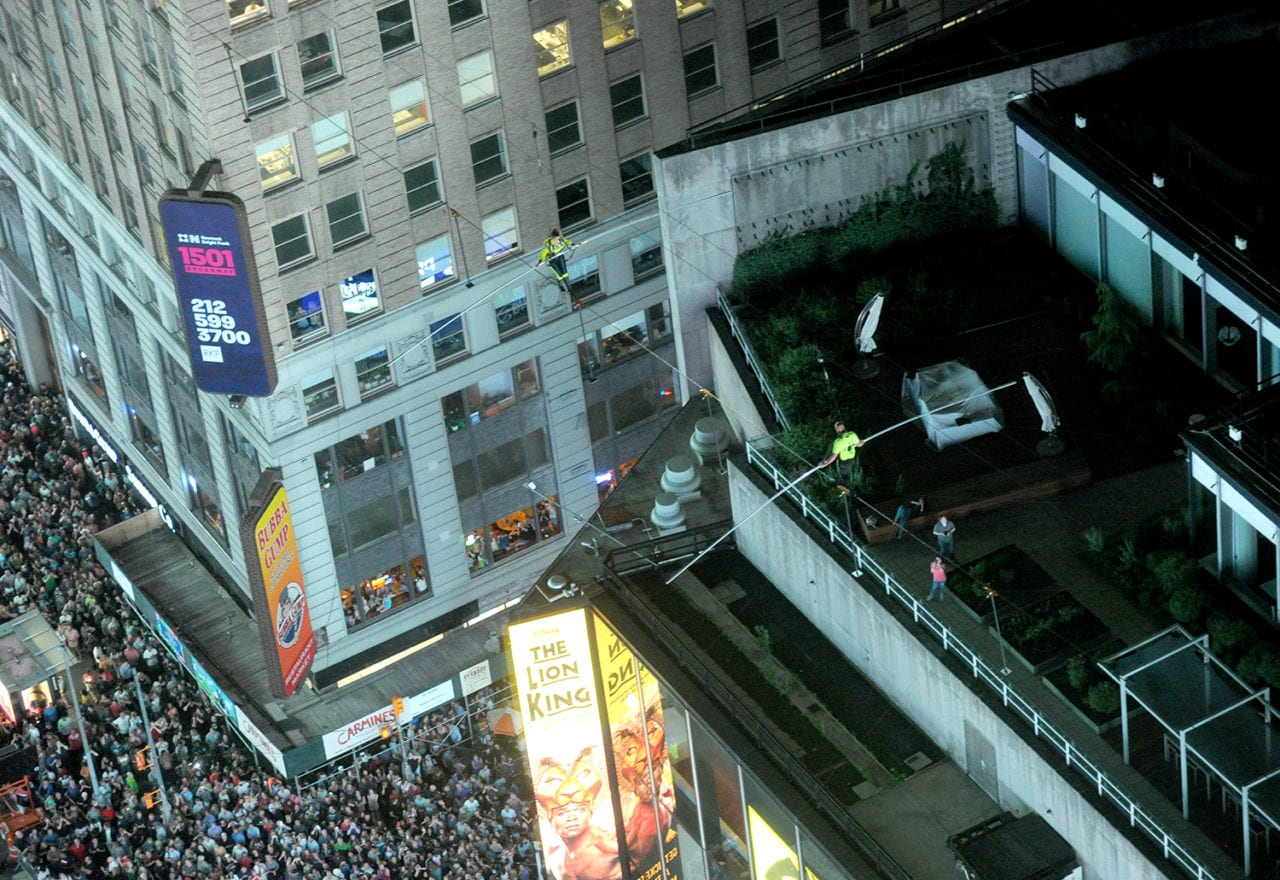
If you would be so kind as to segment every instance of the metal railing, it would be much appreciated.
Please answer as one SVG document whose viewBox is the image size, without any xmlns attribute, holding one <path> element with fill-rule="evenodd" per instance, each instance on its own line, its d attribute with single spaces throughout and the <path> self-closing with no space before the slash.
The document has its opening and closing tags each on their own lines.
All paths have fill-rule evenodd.
<svg viewBox="0 0 1280 880">
<path fill-rule="evenodd" d="M 739 321 L 735 312 L 735 307 L 730 304 L 728 297 L 724 290 L 717 286 L 717 304 L 727 321 L 732 336 L 738 343 L 749 368 L 756 379 L 766 399 L 770 405 L 777 423 L 784 429 L 791 428 L 791 423 L 771 389 L 764 370 L 747 336 L 745 329 Z"/>
<path fill-rule="evenodd" d="M 909 610 L 914 622 L 932 634 L 946 651 L 957 656 L 974 677 L 984 682 L 996 692 L 1004 706 L 1012 710 L 1030 725 L 1035 736 L 1053 746 L 1064 758 L 1067 764 L 1083 774 L 1100 796 L 1105 796 L 1127 815 L 1131 827 L 1138 828 L 1159 845 L 1164 855 L 1199 880 L 1209 880 L 1216 876 L 1189 852 L 1147 811 L 1083 753 L 1070 738 L 1060 731 L 983 659 L 859 544 L 817 503 L 795 485 L 785 494 L 799 506 L 803 515 L 828 535 L 829 539 L 854 557 L 859 578 L 868 577 L 878 582 L 888 597 L 895 599 Z M 746 443 L 748 461 L 780 489 L 794 478 L 770 461 L 760 447 L 768 437 Z"/>
<path fill-rule="evenodd" d="M 655 538 L 620 547 L 608 553 L 604 559 L 604 564 L 615 576 L 625 576 L 648 570 L 658 569 L 691 559 L 715 542 L 732 524 L 728 521 L 718 521 L 674 534 Z"/>
</svg>

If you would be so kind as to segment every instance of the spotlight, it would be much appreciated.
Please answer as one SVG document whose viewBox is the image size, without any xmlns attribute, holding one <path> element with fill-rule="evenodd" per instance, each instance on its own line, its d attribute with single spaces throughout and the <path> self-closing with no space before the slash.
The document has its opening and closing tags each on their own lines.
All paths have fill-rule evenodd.
<svg viewBox="0 0 1280 880">
<path fill-rule="evenodd" d="M 228 399 L 229 404 L 232 409 L 238 410 L 244 407 L 246 400 L 246 396 L 237 394 L 238 395 L 231 395 Z"/>
</svg>

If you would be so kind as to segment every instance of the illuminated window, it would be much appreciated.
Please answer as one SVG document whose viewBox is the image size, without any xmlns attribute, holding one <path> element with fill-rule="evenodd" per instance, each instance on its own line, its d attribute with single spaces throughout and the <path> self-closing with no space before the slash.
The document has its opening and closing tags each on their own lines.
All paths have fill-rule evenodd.
<svg viewBox="0 0 1280 880">
<path fill-rule="evenodd" d="M 516 216 L 514 207 L 509 207 L 488 215 L 482 218 L 482 230 L 485 244 L 486 260 L 492 261 L 509 254 L 518 249 Z"/>
<path fill-rule="evenodd" d="M 675 0 L 675 2 L 678 18 L 684 18 L 696 14 L 710 8 L 710 3 L 705 0 Z"/>
<path fill-rule="evenodd" d="M 422 80 L 415 80 L 390 89 L 389 96 L 393 124 L 397 137 L 405 135 L 427 125 L 430 119 L 426 98 L 426 89 Z"/>
<path fill-rule="evenodd" d="M 296 155 L 292 135 L 284 134 L 257 145 L 256 154 L 262 188 L 268 190 L 300 178 L 296 160 Z"/>
<path fill-rule="evenodd" d="M 472 142 L 470 147 L 473 171 L 476 184 L 480 185 L 505 175 L 507 170 L 503 137 L 501 131 Z"/>
<path fill-rule="evenodd" d="M 379 620 L 420 598 L 432 595 L 424 558 L 418 555 L 410 561 L 407 568 L 402 564 L 396 564 L 378 574 L 341 589 L 340 593 L 347 629 L 351 630 Z M 396 496 L 402 512 L 401 528 L 406 524 L 403 517 L 408 516 L 408 524 L 413 522 L 412 501 L 407 490 L 403 490 Z M 341 524 L 330 523 L 332 539 L 335 528 L 339 535 L 341 544 L 345 547 L 345 538 L 341 537 Z M 383 504 L 389 511 L 393 512 L 397 504 Z"/>
<path fill-rule="evenodd" d="M 391 54 L 416 43 L 410 0 L 400 0 L 400 1 L 378 9 L 376 13 L 381 47 L 384 55 Z"/>
<path fill-rule="evenodd" d="M 357 192 L 339 198 L 327 203 L 326 210 L 329 226 L 331 245 L 335 248 L 368 235 L 368 228 L 365 218 L 361 193 Z"/>
<path fill-rule="evenodd" d="M 645 116 L 645 109 L 641 75 L 637 74 L 611 84 L 610 93 L 613 119 L 615 127 L 620 127 Z"/>
<path fill-rule="evenodd" d="M 376 277 L 372 268 L 343 279 L 339 285 L 344 315 L 349 325 L 380 310 L 379 292 Z"/>
<path fill-rule="evenodd" d="M 447 7 L 451 26 L 456 26 L 480 17 L 484 16 L 484 8 L 481 0 L 448 0 Z"/>
<path fill-rule="evenodd" d="M 683 59 L 686 94 L 692 96 L 716 87 L 718 83 L 714 44 L 707 44 L 684 54 Z"/>
<path fill-rule="evenodd" d="M 781 59 L 778 23 L 777 18 L 769 18 L 748 27 L 746 33 L 749 67 L 753 73 Z"/>
<path fill-rule="evenodd" d="M 274 52 L 243 63 L 239 67 L 247 111 L 252 112 L 284 100 L 284 92 Z"/>
<path fill-rule="evenodd" d="M 445 281 L 452 280 L 455 274 L 452 265 L 450 241 L 447 235 L 416 246 L 416 255 L 420 285 L 424 289 Z"/>
<path fill-rule="evenodd" d="M 627 207 L 654 196 L 654 185 L 651 170 L 651 156 L 647 152 L 630 158 L 620 163 L 620 173 L 624 203 Z"/>
<path fill-rule="evenodd" d="M 287 304 L 287 309 L 292 339 L 297 343 L 323 335 L 326 328 L 321 291 L 314 291 Z"/>
<path fill-rule="evenodd" d="M 227 10 L 231 26 L 240 26 L 269 16 L 269 11 L 266 6 L 264 0 L 226 0 Z"/>
<path fill-rule="evenodd" d="M 362 400 L 394 385 L 387 346 L 383 345 L 365 352 L 355 358 L 356 377 Z"/>
<path fill-rule="evenodd" d="M 592 216 L 588 179 L 583 178 L 558 188 L 556 194 L 559 224 L 560 228 L 566 229 L 590 220 Z"/>
<path fill-rule="evenodd" d="M 460 60 L 457 66 L 462 102 L 463 106 L 470 106 L 493 97 L 497 94 L 492 52 L 485 51 Z"/>
<path fill-rule="evenodd" d="M 818 0 L 819 31 L 822 46 L 829 45 L 853 35 L 852 20 L 849 0 Z"/>
<path fill-rule="evenodd" d="M 630 239 L 630 251 L 634 277 L 638 279 L 662 268 L 663 262 L 661 233 L 657 227 L 648 232 Z"/>
<path fill-rule="evenodd" d="M 900 4 L 899 0 L 869 0 L 868 5 L 869 18 L 873 20 L 888 13 L 895 12 L 900 8 Z"/>
<path fill-rule="evenodd" d="M 313 253 L 305 214 L 300 214 L 273 225 L 271 231 L 278 267 L 282 269 L 298 264 L 312 257 Z"/>
<path fill-rule="evenodd" d="M 601 349 L 605 365 L 609 366 L 642 351 L 647 339 L 645 313 L 640 311 L 614 322 L 601 330 Z"/>
<path fill-rule="evenodd" d="M 636 33 L 632 0 L 604 0 L 599 7 L 603 41 L 603 47 L 607 49 L 635 39 Z"/>
<path fill-rule="evenodd" d="M 538 76 L 542 77 L 569 66 L 571 62 L 568 25 L 567 20 L 558 22 L 540 30 L 534 32 L 533 36 L 536 46 L 537 66 Z"/>
<path fill-rule="evenodd" d="M 323 32 L 296 42 L 304 90 L 308 90 L 332 81 L 340 76 L 336 46 L 331 32 Z"/>
<path fill-rule="evenodd" d="M 304 378 L 302 383 L 304 406 L 307 417 L 310 421 L 339 407 L 338 392 L 332 369 L 326 369 Z"/>
<path fill-rule="evenodd" d="M 430 324 L 431 345 L 437 366 L 466 354 L 467 350 L 463 322 L 461 314 L 455 314 Z"/>
<path fill-rule="evenodd" d="M 496 295 L 493 300 L 500 337 L 506 337 L 530 326 L 530 321 L 525 286 L 520 285 Z"/>
<path fill-rule="evenodd" d="M 351 137 L 347 112 L 340 112 L 312 124 L 312 132 L 318 166 L 323 169 L 354 156 L 354 143 Z"/>
<path fill-rule="evenodd" d="M 434 160 L 429 160 L 403 172 L 404 181 L 409 210 L 413 213 L 440 203 L 441 195 L 436 164 Z"/>
<path fill-rule="evenodd" d="M 576 101 L 570 102 L 547 111 L 545 117 L 547 130 L 548 150 L 553 154 L 581 144 L 578 108 Z"/>
<path fill-rule="evenodd" d="M 321 488 L 329 488 L 337 482 L 347 482 L 401 457 L 404 451 L 397 422 L 392 420 L 364 430 L 316 453 L 314 457 Z"/>
</svg>

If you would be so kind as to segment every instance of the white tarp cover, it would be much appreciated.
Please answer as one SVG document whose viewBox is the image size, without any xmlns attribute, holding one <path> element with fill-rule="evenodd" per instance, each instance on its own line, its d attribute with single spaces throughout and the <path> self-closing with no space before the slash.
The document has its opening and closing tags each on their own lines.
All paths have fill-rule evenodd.
<svg viewBox="0 0 1280 880">
<path fill-rule="evenodd" d="M 915 375 L 904 375 L 902 393 L 904 412 L 908 415 L 924 415 L 919 423 L 924 427 L 929 445 L 939 450 L 985 434 L 999 432 L 1004 428 L 1003 414 L 989 389 L 974 370 L 958 362 L 949 361 L 920 369 Z"/>
</svg>

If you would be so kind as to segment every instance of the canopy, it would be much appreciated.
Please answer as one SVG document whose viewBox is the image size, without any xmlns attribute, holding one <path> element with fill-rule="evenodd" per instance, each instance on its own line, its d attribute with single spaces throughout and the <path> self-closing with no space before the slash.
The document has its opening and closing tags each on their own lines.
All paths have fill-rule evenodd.
<svg viewBox="0 0 1280 880">
<path fill-rule="evenodd" d="M 956 361 L 949 361 L 923 368 L 915 373 L 904 375 L 902 390 L 903 409 L 907 415 L 922 415 L 921 424 L 924 428 L 930 445 L 939 450 L 985 434 L 999 432 L 1004 428 L 1003 412 L 995 402 L 991 392 L 974 370 Z"/>
</svg>

